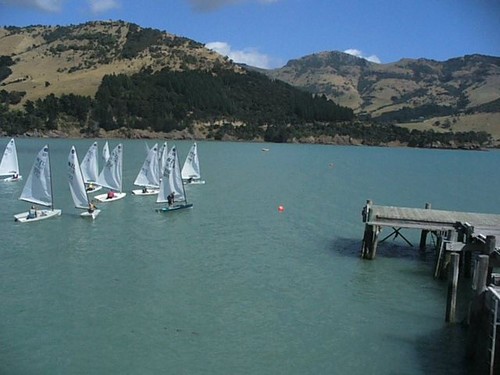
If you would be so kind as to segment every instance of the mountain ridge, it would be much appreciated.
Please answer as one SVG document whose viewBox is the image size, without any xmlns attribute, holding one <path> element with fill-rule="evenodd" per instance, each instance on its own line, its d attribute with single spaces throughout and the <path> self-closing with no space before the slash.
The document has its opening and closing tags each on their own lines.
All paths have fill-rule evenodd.
<svg viewBox="0 0 500 375">
<path fill-rule="evenodd" d="M 424 58 L 414 59 L 404 58 L 392 63 L 378 64 L 338 51 L 324 51 L 288 61 L 282 68 L 265 70 L 233 63 L 230 59 L 206 48 L 203 44 L 187 38 L 119 20 L 115 21 L 93 21 L 78 25 L 54 26 L 0 27 L 0 56 L 11 58 L 12 63 L 0 68 L 0 91 L 7 92 L 11 105 L 20 108 L 27 102 L 53 95 L 73 94 L 94 97 L 104 76 L 120 74 L 130 75 L 145 71 L 154 73 L 166 69 L 173 71 L 195 70 L 213 72 L 223 69 L 244 75 L 247 70 L 254 70 L 319 96 L 323 95 L 338 104 L 353 109 L 359 120 L 394 124 L 411 129 L 430 130 L 438 132 L 461 131 L 485 131 L 492 135 L 496 142 L 500 144 L 500 57 L 475 55 L 452 58 L 442 62 Z"/>
</svg>

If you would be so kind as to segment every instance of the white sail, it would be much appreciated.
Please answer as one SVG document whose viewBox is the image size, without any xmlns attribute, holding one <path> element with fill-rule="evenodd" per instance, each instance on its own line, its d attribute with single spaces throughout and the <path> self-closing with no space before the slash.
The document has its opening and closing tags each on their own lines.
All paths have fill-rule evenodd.
<svg viewBox="0 0 500 375">
<path fill-rule="evenodd" d="M 198 156 L 197 150 L 197 146 L 196 141 L 190 149 L 183 166 L 182 171 L 182 179 L 186 180 L 191 179 L 199 179 L 201 178 L 199 161 Z"/>
<path fill-rule="evenodd" d="M 186 198 L 181 176 L 180 166 L 179 165 L 178 158 L 175 145 L 173 146 L 168 153 L 166 164 L 157 199 L 156 203 L 161 203 L 168 202 L 168 196 L 173 192 L 175 201 L 186 201 Z"/>
<path fill-rule="evenodd" d="M 85 188 L 83 175 L 79 165 L 78 158 L 75 147 L 72 145 L 68 158 L 67 170 L 68 174 L 68 179 L 70 190 L 74 203 L 77 208 L 87 209 L 89 204 L 88 196 Z M 95 143 L 96 147 L 98 145 Z"/>
<path fill-rule="evenodd" d="M 95 141 L 89 148 L 80 165 L 82 174 L 83 174 L 83 178 L 85 183 L 91 183 L 89 182 L 95 183 L 97 180 L 99 172 L 98 167 L 98 145 Z"/>
<path fill-rule="evenodd" d="M 160 184 L 159 179 L 159 171 L 158 146 L 156 143 L 148 152 L 148 154 L 134 182 L 134 185 L 154 188 L 158 188 Z"/>
<path fill-rule="evenodd" d="M 119 192 L 123 191 L 122 190 L 122 172 L 123 150 L 122 144 L 118 144 L 113 150 L 110 155 L 108 159 L 97 179 L 97 184 Z"/>
<path fill-rule="evenodd" d="M 53 206 L 51 180 L 50 165 L 49 150 L 48 145 L 45 145 L 39 152 L 36 158 L 25 185 L 19 199 L 29 202 L 45 206 Z"/>
<path fill-rule="evenodd" d="M 166 140 L 161 147 L 159 151 L 159 170 L 160 178 L 163 174 L 163 171 L 166 165 L 168 154 L 168 146 Z"/>
<path fill-rule="evenodd" d="M 13 137 L 7 145 L 3 154 L 0 164 L 0 176 L 11 176 L 19 173 L 19 169 L 16 146 Z"/>
<path fill-rule="evenodd" d="M 106 163 L 110 157 L 110 154 L 108 142 L 106 141 L 103 147 L 102 154 L 103 162 Z"/>
</svg>

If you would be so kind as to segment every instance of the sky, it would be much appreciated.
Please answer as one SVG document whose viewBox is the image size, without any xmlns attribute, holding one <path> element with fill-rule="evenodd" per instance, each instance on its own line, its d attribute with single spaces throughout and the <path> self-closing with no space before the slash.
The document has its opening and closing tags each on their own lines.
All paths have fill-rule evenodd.
<svg viewBox="0 0 500 375">
<path fill-rule="evenodd" d="M 59 25 L 72 25 L 99 20 L 122 20 L 195 40 L 237 62 L 268 69 L 282 67 L 290 60 L 325 51 L 341 51 L 361 57 L 373 62 L 385 64 L 398 61 L 403 58 L 423 58 L 441 61 L 472 54 L 480 54 L 500 57 L 500 0 L 0 0 L 0 26 Z"/>
</svg>

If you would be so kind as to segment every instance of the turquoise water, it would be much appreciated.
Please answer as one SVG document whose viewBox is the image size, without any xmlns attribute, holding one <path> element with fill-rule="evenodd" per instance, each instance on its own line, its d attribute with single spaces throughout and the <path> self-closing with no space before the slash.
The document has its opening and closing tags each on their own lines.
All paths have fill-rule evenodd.
<svg viewBox="0 0 500 375">
<path fill-rule="evenodd" d="M 368 198 L 377 204 L 422 207 L 429 201 L 433 208 L 491 213 L 500 213 L 499 176 L 500 151 L 479 152 L 275 144 L 198 142 L 204 185 L 187 186 L 188 199 L 194 204 L 193 210 L 164 214 L 155 213 L 155 198 L 131 196 L 132 184 L 146 155 L 144 141 L 124 141 L 124 190 L 130 192 L 124 200 L 100 205 L 102 212 L 95 222 L 83 220 L 73 207 L 65 174 L 66 159 L 72 144 L 76 146 L 81 160 L 92 140 L 17 139 L 22 175 L 26 178 L 38 150 L 47 142 L 51 149 L 56 207 L 64 210 L 61 217 L 31 224 L 14 223 L 13 215 L 26 210 L 28 204 L 18 199 L 24 183 L 0 184 L 2 246 L 0 252 L 0 374 L 460 374 L 467 374 L 463 346 L 466 331 L 460 326 L 448 326 L 444 321 L 447 283 L 432 279 L 434 257 L 430 249 L 424 256 L 398 239 L 383 243 L 374 262 L 359 259 L 363 227 L 360 211 Z M 191 145 L 191 141 L 169 141 L 170 148 L 175 143 L 182 161 Z M 419 232 L 403 232 L 417 245 Z M 1 150 L 9 139 L 0 139 Z M 110 140 L 113 148 L 119 140 Z"/>
</svg>

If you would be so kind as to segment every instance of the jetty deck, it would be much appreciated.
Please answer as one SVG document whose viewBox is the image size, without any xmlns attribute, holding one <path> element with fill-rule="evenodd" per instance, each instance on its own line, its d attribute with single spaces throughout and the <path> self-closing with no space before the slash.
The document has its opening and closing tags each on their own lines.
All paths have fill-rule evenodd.
<svg viewBox="0 0 500 375">
<path fill-rule="evenodd" d="M 474 234 L 486 236 L 493 235 L 500 238 L 500 215 L 492 214 L 475 213 L 439 210 L 427 208 L 413 208 L 389 206 L 371 205 L 366 224 L 371 225 L 385 227 L 393 227 L 424 230 L 431 231 L 445 231 L 457 229 L 457 223 L 466 224 L 466 223 L 474 228 Z"/>
</svg>

